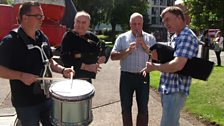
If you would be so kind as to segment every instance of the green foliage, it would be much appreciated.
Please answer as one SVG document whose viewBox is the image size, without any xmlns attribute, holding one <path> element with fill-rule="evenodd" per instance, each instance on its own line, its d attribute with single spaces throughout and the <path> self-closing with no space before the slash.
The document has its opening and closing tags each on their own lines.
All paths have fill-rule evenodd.
<svg viewBox="0 0 224 126">
<path fill-rule="evenodd" d="M 190 25 L 193 29 L 197 30 L 201 30 L 211 28 L 218 28 L 224 30 L 224 11 L 223 7 L 224 5 L 224 1 L 222 0 L 208 0 L 204 1 L 200 0 L 185 0 L 185 4 L 188 6 L 190 15 L 191 15 L 191 25 Z"/>
<path fill-rule="evenodd" d="M 114 43 L 114 42 L 116 38 L 114 36 L 110 35 L 97 35 L 98 38 L 106 42 L 109 42 Z"/>
<path fill-rule="evenodd" d="M 0 4 L 9 4 L 9 5 L 13 2 L 10 0 L 0 0 Z"/>
<path fill-rule="evenodd" d="M 190 88 L 190 95 L 186 102 L 185 109 L 197 117 L 201 119 L 206 120 L 210 122 L 214 122 L 221 125 L 222 126 L 224 126 L 224 99 L 223 95 L 224 87 L 224 68 L 222 67 L 214 67 L 214 69 L 211 75 L 210 76 L 208 81 L 203 81 L 195 79 L 193 79 L 192 84 Z M 151 86 L 154 88 L 158 88 L 159 80 L 159 72 L 152 72 L 150 73 L 151 77 Z"/>
<path fill-rule="evenodd" d="M 7 4 L 13 5 L 12 4 L 12 0 L 7 0 Z"/>
<path fill-rule="evenodd" d="M 128 29 L 129 19 L 130 15 L 134 12 L 138 12 L 144 15 L 145 14 L 147 13 L 147 10 L 149 6 L 148 3 L 148 1 L 142 0 L 73 0 L 76 7 L 78 11 L 83 10 L 91 14 L 92 20 L 91 18 L 92 28 L 98 24 L 101 23 L 111 23 L 112 27 L 112 32 L 115 32 L 115 28 L 116 24 L 121 24 L 122 28 L 127 29 Z"/>
<path fill-rule="evenodd" d="M 102 35 L 98 35 L 96 36 L 100 39 L 104 39 L 102 40 L 109 38 L 109 36 Z"/>
<path fill-rule="evenodd" d="M 107 13 L 112 6 L 111 1 L 113 0 L 73 0 L 74 3 L 78 11 L 84 10 L 84 11 L 88 12 L 91 16 L 92 17 L 91 20 L 92 28 L 98 24 L 98 23 L 105 22 L 105 18 L 107 17 Z"/>
<path fill-rule="evenodd" d="M 114 5 L 112 9 L 111 10 L 109 18 L 107 20 L 111 23 L 112 27 L 112 30 L 114 30 L 116 24 L 121 24 L 122 28 L 125 30 L 127 30 L 129 25 L 129 19 L 131 14 L 135 12 L 138 12 L 144 15 L 145 14 L 147 13 L 147 10 L 149 6 L 149 3 L 147 1 L 135 0 L 112 0 L 114 1 Z"/>
</svg>

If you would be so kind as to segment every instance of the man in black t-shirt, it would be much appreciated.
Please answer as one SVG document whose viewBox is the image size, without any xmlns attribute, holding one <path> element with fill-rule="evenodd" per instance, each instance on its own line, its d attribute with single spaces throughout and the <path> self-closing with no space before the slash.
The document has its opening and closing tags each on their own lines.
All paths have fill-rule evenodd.
<svg viewBox="0 0 224 126">
<path fill-rule="evenodd" d="M 61 57 L 63 64 L 67 67 L 69 67 L 74 66 L 74 70 L 76 71 L 74 78 L 86 80 L 90 82 L 91 84 L 91 79 L 95 78 L 96 74 L 100 69 L 100 68 L 99 64 L 104 63 L 106 62 L 105 51 L 104 53 L 105 47 L 103 44 L 92 32 L 88 31 L 90 23 L 90 15 L 84 11 L 80 11 L 79 13 L 78 11 L 74 19 L 74 29 L 71 31 L 66 32 L 64 36 L 63 36 L 61 48 Z"/>
<path fill-rule="evenodd" d="M 45 96 L 44 92 L 41 88 L 40 83 L 38 83 L 38 78 L 43 76 L 43 75 L 46 70 L 46 64 L 49 64 L 48 69 L 49 73 L 52 70 L 58 73 L 62 73 L 64 77 L 69 77 L 74 71 L 70 68 L 65 68 L 56 63 L 52 58 L 52 54 L 48 40 L 46 36 L 39 30 L 41 25 L 44 18 L 43 12 L 41 7 L 38 2 L 24 2 L 20 7 L 18 21 L 20 24 L 19 28 L 10 32 L 2 41 L 0 45 L 0 77 L 5 78 L 10 80 L 10 84 L 12 97 L 12 103 L 16 110 L 18 118 L 23 126 L 38 126 L 40 121 L 43 126 L 47 126 L 51 125 L 50 120 L 50 114 L 51 100 Z"/>
</svg>

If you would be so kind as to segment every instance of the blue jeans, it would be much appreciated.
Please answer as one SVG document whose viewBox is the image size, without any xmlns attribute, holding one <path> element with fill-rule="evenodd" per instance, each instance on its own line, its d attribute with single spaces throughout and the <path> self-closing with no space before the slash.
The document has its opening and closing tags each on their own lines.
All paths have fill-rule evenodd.
<svg viewBox="0 0 224 126">
<path fill-rule="evenodd" d="M 180 112 L 184 105 L 187 97 L 185 94 L 177 92 L 177 93 L 170 94 L 166 95 L 167 94 L 161 94 L 162 111 L 162 117 L 160 126 L 179 126 L 179 124 Z"/>
<path fill-rule="evenodd" d="M 22 126 L 39 126 L 39 122 L 41 122 L 43 126 L 52 126 L 51 122 L 50 121 L 50 117 L 52 101 L 51 100 L 47 100 L 47 101 L 41 104 L 35 105 L 35 106 L 20 108 L 15 108 L 17 113 L 17 116 L 20 121 Z"/>
<path fill-rule="evenodd" d="M 134 74 L 126 72 L 121 72 L 120 79 L 120 97 L 121 101 L 122 115 L 131 116 L 132 114 L 132 110 L 133 94 L 135 90 L 138 110 L 138 115 L 143 115 L 148 116 L 148 108 L 149 92 L 149 75 L 147 74 L 146 78 L 139 74 Z"/>
</svg>

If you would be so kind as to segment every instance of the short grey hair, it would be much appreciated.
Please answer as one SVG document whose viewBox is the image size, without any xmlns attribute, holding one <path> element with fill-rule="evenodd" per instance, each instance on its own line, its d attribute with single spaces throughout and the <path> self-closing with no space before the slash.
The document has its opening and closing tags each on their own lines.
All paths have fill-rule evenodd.
<svg viewBox="0 0 224 126">
<path fill-rule="evenodd" d="M 75 19 L 75 21 L 78 17 L 83 16 L 87 17 L 90 21 L 91 19 L 90 14 L 84 11 L 78 11 L 76 14 Z"/>
<path fill-rule="evenodd" d="M 131 22 L 133 18 L 138 17 L 142 18 L 143 20 L 143 16 L 139 13 L 136 12 L 134 13 L 130 16 L 130 18 L 129 22 Z"/>
</svg>

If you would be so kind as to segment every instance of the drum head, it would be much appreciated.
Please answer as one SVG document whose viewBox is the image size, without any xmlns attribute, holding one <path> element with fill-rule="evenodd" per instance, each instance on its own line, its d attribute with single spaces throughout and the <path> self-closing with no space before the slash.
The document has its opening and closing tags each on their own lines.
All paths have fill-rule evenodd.
<svg viewBox="0 0 224 126">
<path fill-rule="evenodd" d="M 74 79 L 73 82 L 70 80 L 61 81 L 53 83 L 50 88 L 50 93 L 52 97 L 63 101 L 78 101 L 87 99 L 91 97 L 93 97 L 95 90 L 93 86 L 93 85 L 86 81 L 82 80 Z"/>
</svg>

